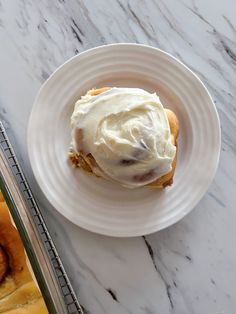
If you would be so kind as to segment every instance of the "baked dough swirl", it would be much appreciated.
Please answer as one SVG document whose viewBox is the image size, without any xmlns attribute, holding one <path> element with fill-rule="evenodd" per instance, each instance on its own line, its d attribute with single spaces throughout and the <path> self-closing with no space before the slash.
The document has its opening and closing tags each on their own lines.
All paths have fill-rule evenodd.
<svg viewBox="0 0 236 314">
<path fill-rule="evenodd" d="M 157 187 L 164 187 L 172 183 L 176 164 L 177 152 L 177 139 L 179 131 L 179 124 L 176 115 L 171 111 L 164 108 L 156 94 L 151 94 L 144 90 L 136 88 L 111 88 L 104 88 L 91 90 L 76 103 L 71 119 L 72 137 L 71 149 L 69 156 L 75 166 L 80 167 L 97 175 L 114 181 L 126 187 L 133 188 L 146 185 Z"/>
<path fill-rule="evenodd" d="M 17 230 L 12 223 L 8 208 L 0 191 L 0 313 L 9 314 L 48 314 L 45 304 L 39 289 L 34 281 L 27 265 L 24 247 Z"/>
</svg>

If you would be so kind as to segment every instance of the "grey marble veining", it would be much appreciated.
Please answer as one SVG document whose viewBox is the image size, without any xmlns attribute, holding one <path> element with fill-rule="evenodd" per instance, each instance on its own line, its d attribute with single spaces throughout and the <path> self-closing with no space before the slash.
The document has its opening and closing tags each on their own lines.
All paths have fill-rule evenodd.
<svg viewBox="0 0 236 314">
<path fill-rule="evenodd" d="M 30 182 L 82 306 L 87 314 L 170 314 L 236 314 L 236 252 L 235 248 L 236 224 L 236 77 L 236 4 L 234 0 L 217 1 L 209 0 L 161 0 L 83 0 L 14 0 L 0 0 L 0 118 L 3 122 L 14 145 L 18 156 Z M 91 47 L 112 42 L 135 42 L 147 44 L 161 48 L 177 57 L 195 71 L 208 87 L 219 112 L 222 130 L 222 148 L 219 168 L 215 179 L 208 192 L 192 213 L 175 225 L 163 231 L 145 237 L 121 239 L 100 236 L 78 228 L 59 215 L 48 203 L 38 188 L 32 175 L 27 155 L 26 138 L 27 124 L 34 99 L 40 86 L 59 65 L 72 56 Z"/>
</svg>

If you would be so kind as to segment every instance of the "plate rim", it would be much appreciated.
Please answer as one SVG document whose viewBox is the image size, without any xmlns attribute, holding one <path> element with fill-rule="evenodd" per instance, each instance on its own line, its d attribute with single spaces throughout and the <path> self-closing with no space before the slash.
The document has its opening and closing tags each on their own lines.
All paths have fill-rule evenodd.
<svg viewBox="0 0 236 314">
<path fill-rule="evenodd" d="M 105 44 L 85 50 L 76 55 L 71 57 L 58 67 L 53 72 L 44 82 L 39 89 L 34 100 L 29 117 L 27 129 L 27 147 L 30 164 L 33 174 L 38 186 L 52 206 L 61 215 L 74 224 L 93 233 L 114 237 L 134 237 L 146 235 L 162 230 L 178 222 L 193 210 L 207 192 L 216 174 L 220 159 L 221 145 L 221 127 L 219 115 L 213 99 L 206 86 L 198 76 L 198 75 L 191 70 L 188 66 L 171 54 L 159 48 L 144 44 L 134 43 L 114 43 L 110 44 Z M 182 67 L 198 81 L 205 92 L 211 103 L 215 116 L 217 124 L 217 131 L 215 128 L 214 132 L 217 132 L 217 157 L 208 180 L 207 186 L 189 208 L 188 210 L 180 212 L 179 214 L 171 218 L 160 226 L 159 227 L 154 225 L 152 229 L 149 227 L 147 232 L 138 232 L 140 231 L 130 233 L 126 231 L 118 232 L 117 231 L 113 232 L 109 229 L 104 230 L 104 228 L 100 226 L 95 227 L 88 224 L 80 225 L 68 217 L 60 210 L 58 210 L 53 201 L 45 192 L 45 188 L 39 183 L 42 181 L 37 178 L 38 174 L 36 170 L 33 166 L 33 158 L 30 152 L 30 131 L 35 108 L 42 91 L 49 81 L 54 78 L 61 69 L 68 64 L 86 54 L 104 49 L 120 46 L 127 47 L 142 47 L 165 55 L 173 60 Z"/>
</svg>

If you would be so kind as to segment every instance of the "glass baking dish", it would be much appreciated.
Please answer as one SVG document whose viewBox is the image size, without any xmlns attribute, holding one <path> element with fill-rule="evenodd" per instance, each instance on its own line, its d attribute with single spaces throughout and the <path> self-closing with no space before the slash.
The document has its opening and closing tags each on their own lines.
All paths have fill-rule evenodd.
<svg viewBox="0 0 236 314">
<path fill-rule="evenodd" d="M 22 171 L 18 163 L 11 145 L 1 122 L 0 123 L 0 189 L 3 194 L 15 224 L 19 232 L 36 279 L 50 314 L 76 314 L 74 313 L 84 314 L 72 288 L 67 275 L 43 219 Z"/>
</svg>

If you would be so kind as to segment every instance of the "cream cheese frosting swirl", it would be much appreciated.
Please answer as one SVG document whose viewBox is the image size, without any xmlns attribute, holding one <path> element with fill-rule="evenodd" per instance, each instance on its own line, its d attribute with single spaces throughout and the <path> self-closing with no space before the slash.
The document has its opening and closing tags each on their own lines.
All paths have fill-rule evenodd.
<svg viewBox="0 0 236 314">
<path fill-rule="evenodd" d="M 100 170 L 100 175 L 114 180 L 127 187 L 133 188 L 145 185 L 161 177 L 172 169 L 171 165 L 176 153 L 176 148 L 172 143 L 169 124 L 167 116 L 158 96 L 154 93 L 152 94 L 142 89 L 136 88 L 111 88 L 111 89 L 95 96 L 87 94 L 77 101 L 71 118 L 72 136 L 72 147 L 75 152 L 80 153 L 87 154 L 91 153 L 95 160 Z M 77 136 L 82 132 L 83 136 Z"/>
</svg>

